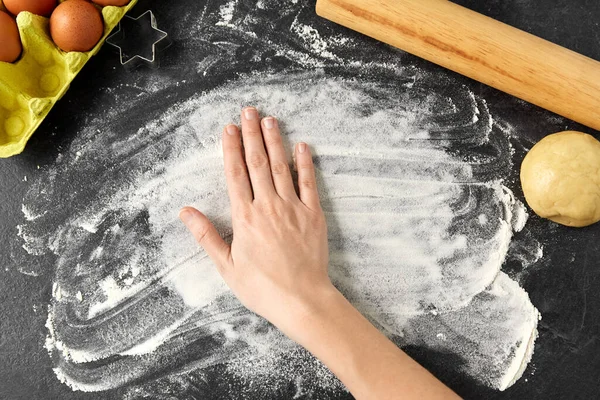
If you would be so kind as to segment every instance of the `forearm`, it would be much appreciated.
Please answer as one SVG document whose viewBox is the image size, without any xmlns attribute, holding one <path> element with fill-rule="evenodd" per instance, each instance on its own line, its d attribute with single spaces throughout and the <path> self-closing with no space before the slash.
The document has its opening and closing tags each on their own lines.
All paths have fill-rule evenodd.
<svg viewBox="0 0 600 400">
<path fill-rule="evenodd" d="M 315 304 L 304 304 L 299 307 L 298 315 L 294 315 L 296 321 L 283 328 L 285 333 L 304 347 L 324 363 L 346 386 L 358 400 L 373 399 L 449 399 L 459 397 L 408 356 L 380 332 L 351 305 L 337 290 L 333 289 L 317 296 Z"/>
</svg>

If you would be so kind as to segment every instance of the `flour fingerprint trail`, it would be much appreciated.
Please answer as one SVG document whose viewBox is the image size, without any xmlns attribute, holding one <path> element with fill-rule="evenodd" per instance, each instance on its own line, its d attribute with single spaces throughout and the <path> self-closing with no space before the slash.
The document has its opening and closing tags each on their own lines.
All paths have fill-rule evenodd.
<svg viewBox="0 0 600 400">
<path fill-rule="evenodd" d="M 510 164 L 510 147 L 504 133 L 497 127 L 484 102 L 459 85 L 447 97 L 430 90 L 436 78 L 422 74 L 409 86 L 358 82 L 314 72 L 250 78 L 187 100 L 124 139 L 116 125 L 97 134 L 93 128 L 76 139 L 67 155 L 27 195 L 24 206 L 33 217 L 19 229 L 31 253 L 52 252 L 56 258 L 54 298 L 49 310 L 47 346 L 54 360 L 56 376 L 76 390 L 98 391 L 135 384 L 140 391 L 158 381 L 172 386 L 173 393 L 190 390 L 180 379 L 193 380 L 215 366 L 226 366 L 224 373 L 243 387 L 256 380 L 269 383 L 260 389 L 266 397 L 289 384 L 289 376 L 299 377 L 302 390 L 343 389 L 325 368 L 262 320 L 243 309 L 224 284 L 205 253 L 199 249 L 176 216 L 180 206 L 193 205 L 206 212 L 226 239 L 232 235 L 223 173 L 219 132 L 242 105 L 253 104 L 279 118 L 288 148 L 301 139 L 313 146 L 323 206 L 328 220 L 332 280 L 354 305 L 400 346 L 419 346 L 454 355 L 463 361 L 455 368 L 484 384 L 503 390 L 519 377 L 533 350 L 538 314 L 524 291 L 500 271 L 514 231 L 522 228 L 524 208 L 501 182 Z M 67 188 L 88 182 L 88 194 L 68 192 Z M 468 143 L 470 153 L 457 153 L 452 150 L 454 142 Z M 97 155 L 110 152 L 114 163 L 107 168 Z"/>
</svg>

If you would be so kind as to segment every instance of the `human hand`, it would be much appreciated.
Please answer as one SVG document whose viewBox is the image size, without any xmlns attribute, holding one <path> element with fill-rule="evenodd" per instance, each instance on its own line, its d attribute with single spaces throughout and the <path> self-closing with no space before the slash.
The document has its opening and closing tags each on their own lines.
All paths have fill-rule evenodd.
<svg viewBox="0 0 600 400">
<path fill-rule="evenodd" d="M 295 150 L 299 195 L 296 193 L 276 120 L 270 116 L 262 120 L 262 128 L 256 108 L 245 108 L 242 113 L 242 145 L 238 126 L 228 125 L 223 134 L 223 149 L 228 190 L 232 208 L 233 241 L 231 247 L 224 241 L 208 218 L 198 210 L 188 207 L 181 210 L 180 217 L 206 251 L 233 292 L 246 307 L 265 318 L 327 365 L 340 379 L 357 399 L 449 399 L 458 397 L 402 351 L 371 324 L 335 289 L 328 277 L 328 251 L 326 222 L 319 203 L 314 167 L 310 151 L 306 143 L 299 143 Z"/>
<path fill-rule="evenodd" d="M 181 219 L 214 262 L 225 281 L 244 306 L 265 318 L 289 335 L 295 330 L 294 324 L 298 317 L 335 290 L 327 274 L 328 258 L 327 231 L 325 218 L 320 206 L 312 157 L 309 147 L 304 143 L 299 143 L 295 149 L 295 161 L 298 174 L 299 196 L 294 186 L 277 121 L 274 117 L 264 118 L 261 123 L 257 110 L 251 106 L 242 110 L 242 129 L 243 147 L 238 126 L 228 124 L 223 133 L 223 146 L 225 171 L 232 212 L 233 240 L 231 247 L 226 243 L 206 216 L 194 208 L 186 207 L 179 212 Z"/>
</svg>

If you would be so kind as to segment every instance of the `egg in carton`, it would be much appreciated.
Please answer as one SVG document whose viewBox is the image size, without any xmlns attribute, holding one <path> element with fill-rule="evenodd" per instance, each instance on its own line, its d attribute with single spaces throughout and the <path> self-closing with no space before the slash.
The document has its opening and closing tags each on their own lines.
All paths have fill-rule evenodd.
<svg viewBox="0 0 600 400">
<path fill-rule="evenodd" d="M 19 13 L 17 21 L 22 43 L 23 51 L 20 58 L 14 63 L 0 62 L 0 158 L 5 158 L 21 153 L 29 139 L 53 107 L 67 91 L 70 84 L 91 57 L 99 51 L 108 35 L 130 9 L 136 4 L 138 0 L 133 0 L 124 7 L 107 6 L 102 8 L 102 15 L 104 23 L 104 33 L 97 45 L 88 52 L 64 52 L 55 45 L 50 36 L 49 29 L 49 19 L 26 12 Z"/>
</svg>

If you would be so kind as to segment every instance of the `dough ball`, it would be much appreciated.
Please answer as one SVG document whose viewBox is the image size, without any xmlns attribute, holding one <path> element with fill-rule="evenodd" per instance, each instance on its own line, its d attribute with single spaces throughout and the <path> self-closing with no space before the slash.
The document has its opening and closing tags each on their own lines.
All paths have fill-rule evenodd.
<svg viewBox="0 0 600 400">
<path fill-rule="evenodd" d="M 524 159 L 521 168 L 521 182 L 526 201 L 536 214 L 542 217 L 564 225 L 575 227 L 584 227 L 600 221 L 600 142 L 590 135 L 573 131 L 566 131 L 547 136 L 534 146 Z"/>
</svg>

